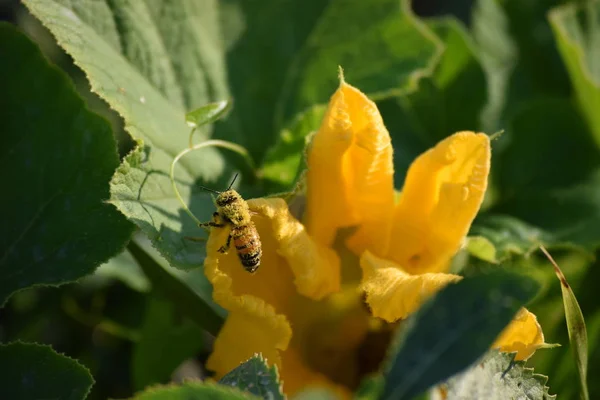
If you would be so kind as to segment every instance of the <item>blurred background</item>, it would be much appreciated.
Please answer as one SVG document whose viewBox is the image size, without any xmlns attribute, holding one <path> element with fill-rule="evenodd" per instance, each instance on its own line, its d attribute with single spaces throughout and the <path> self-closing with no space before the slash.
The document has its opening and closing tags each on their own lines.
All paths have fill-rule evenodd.
<svg viewBox="0 0 600 400">
<path fill-rule="evenodd" d="M 33 288 L 16 293 L 0 311 L 0 342 L 20 340 L 49 344 L 57 351 L 77 359 L 89 368 L 96 381 L 89 399 L 121 398 L 129 396 L 151 382 L 206 376 L 202 366 L 210 351 L 212 338 L 189 321 L 181 318 L 168 302 L 150 295 L 150 284 L 132 258 L 123 255 L 102 266 L 95 275 L 58 288 L 47 287 Z M 514 46 L 505 49 L 512 57 L 514 75 L 511 81 L 511 91 L 517 99 L 526 97 L 549 98 L 571 96 L 572 90 L 565 68 L 560 60 L 545 13 L 553 7 L 566 2 L 534 0 L 507 0 L 499 2 L 505 9 Z M 550 392 L 559 394 L 559 398 L 575 398 L 576 375 L 565 324 L 560 289 L 552 270 L 543 259 L 532 255 L 525 263 L 540 267 L 537 274 L 547 284 L 531 309 L 539 318 L 549 343 L 560 343 L 563 347 L 538 352 L 530 362 L 537 372 L 550 376 Z M 107 118 L 113 127 L 122 157 L 132 148 L 132 142 L 124 131 L 121 119 L 109 109 L 105 102 L 90 92 L 85 75 L 56 44 L 52 36 L 26 9 L 18 0 L 0 0 L 0 19 L 16 25 L 37 43 L 48 58 L 68 74 L 91 109 Z M 600 352 L 596 345 L 600 329 L 600 306 L 596 286 L 600 279 L 600 263 L 583 254 L 565 250 L 554 253 L 576 293 L 587 321 L 590 347 L 590 390 L 592 397 L 600 395 L 600 389 L 593 379 L 600 374 Z M 413 11 L 424 18 L 453 15 L 472 31 L 479 28 L 472 23 L 474 13 L 482 12 L 482 8 L 470 0 L 414 0 Z M 507 116 L 520 105 L 516 101 L 509 104 L 504 112 Z M 172 364 L 178 365 L 171 374 Z M 153 369 L 141 368 L 153 364 Z"/>
</svg>

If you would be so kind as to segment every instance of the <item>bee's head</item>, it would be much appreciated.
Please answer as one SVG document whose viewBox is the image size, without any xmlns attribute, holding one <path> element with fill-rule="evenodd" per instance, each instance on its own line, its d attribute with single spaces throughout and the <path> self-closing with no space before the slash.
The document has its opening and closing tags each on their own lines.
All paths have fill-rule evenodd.
<svg viewBox="0 0 600 400">
<path fill-rule="evenodd" d="M 228 205 L 232 205 L 242 200 L 242 197 L 234 190 L 228 190 L 226 191 L 221 193 L 217 196 L 216 201 L 216 205 L 219 207 L 224 207 Z"/>
</svg>

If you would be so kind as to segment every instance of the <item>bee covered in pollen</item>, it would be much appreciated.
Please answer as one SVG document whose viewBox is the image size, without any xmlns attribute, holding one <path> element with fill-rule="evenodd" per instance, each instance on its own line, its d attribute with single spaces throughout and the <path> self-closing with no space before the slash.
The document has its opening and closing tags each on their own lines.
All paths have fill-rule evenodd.
<svg viewBox="0 0 600 400">
<path fill-rule="evenodd" d="M 220 247 L 218 251 L 224 254 L 228 252 L 232 240 L 236 249 L 238 257 L 246 271 L 253 273 L 257 270 L 260 265 L 262 253 L 260 238 L 255 225 L 251 219 L 251 214 L 247 202 L 243 199 L 239 193 L 231 188 L 237 177 L 237 173 L 232 182 L 227 190 L 223 192 L 219 192 L 205 187 L 201 188 L 218 194 L 215 201 L 218 210 L 213 215 L 213 221 L 200 224 L 201 226 L 215 228 L 225 228 L 230 227 L 230 232 L 224 245 Z"/>
</svg>

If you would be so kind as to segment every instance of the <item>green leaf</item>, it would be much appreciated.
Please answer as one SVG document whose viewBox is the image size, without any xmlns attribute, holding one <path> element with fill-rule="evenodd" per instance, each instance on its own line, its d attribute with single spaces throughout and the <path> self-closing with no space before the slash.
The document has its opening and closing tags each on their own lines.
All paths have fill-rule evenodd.
<svg viewBox="0 0 600 400">
<path fill-rule="evenodd" d="M 500 270 L 491 273 L 468 277 L 443 289 L 411 318 L 409 327 L 400 332 L 398 350 L 392 357 L 385 376 L 386 382 L 382 399 L 409 399 L 422 393 L 434 385 L 465 369 L 486 352 L 499 334 L 512 319 L 520 307 L 532 299 L 539 289 L 539 284 L 529 277 Z"/>
<path fill-rule="evenodd" d="M 15 342 L 7 344 L 0 344 L 0 384 L 0 399 L 54 399 L 77 400 L 86 398 L 94 381 L 88 369 L 69 357 L 57 353 L 49 346 L 30 343 Z"/>
<path fill-rule="evenodd" d="M 146 310 L 144 321 L 141 330 L 141 339 L 134 345 L 132 361 L 132 376 L 135 389 L 140 390 L 152 384 L 168 382 L 174 370 L 185 360 L 192 357 L 203 347 L 202 330 L 188 319 L 179 318 L 175 308 L 171 303 L 154 297 L 150 297 Z"/>
<path fill-rule="evenodd" d="M 485 237 L 481 236 L 469 236 L 467 239 L 467 250 L 470 254 L 490 263 L 498 263 L 496 256 L 496 248 L 492 242 Z"/>
<path fill-rule="evenodd" d="M 132 400 L 190 400 L 194 399 L 219 400 L 256 400 L 260 398 L 226 386 L 211 384 L 200 382 L 187 382 L 177 386 L 173 385 L 163 386 L 156 386 L 136 395 Z"/>
<path fill-rule="evenodd" d="M 580 307 L 576 297 L 563 272 L 543 246 L 541 249 L 554 266 L 555 272 L 560 282 L 563 302 L 568 331 L 569 340 L 573 348 L 573 352 L 580 380 L 581 398 L 584 400 L 590 399 L 589 395 L 587 383 L 588 355 L 588 339 L 585 321 Z"/>
<path fill-rule="evenodd" d="M 525 399 L 547 400 L 556 399 L 555 395 L 549 395 L 546 384 L 548 377 L 534 373 L 532 368 L 525 368 L 525 362 L 513 362 L 514 355 L 503 353 L 494 350 L 489 352 L 478 362 L 467 370 L 445 382 L 442 389 L 446 394 L 446 400 L 455 400 L 477 398 L 484 396 L 486 400 Z"/>
<path fill-rule="evenodd" d="M 600 3 L 596 1 L 589 1 L 579 5 L 573 4 L 566 5 L 550 11 L 549 18 L 561 56 L 567 68 L 575 93 L 577 101 L 598 145 L 600 145 L 600 116 L 597 111 L 600 106 L 600 68 L 598 68 L 598 49 L 600 45 Z"/>
<path fill-rule="evenodd" d="M 255 355 L 227 374 L 219 381 L 220 384 L 238 388 L 246 392 L 249 392 L 266 400 L 276 400 L 285 398 L 282 391 L 282 385 L 279 380 L 279 374 L 275 365 L 269 367 L 266 360 L 259 353 Z"/>
<path fill-rule="evenodd" d="M 494 247 L 495 259 L 500 262 L 507 259 L 512 255 L 527 255 L 538 247 L 540 243 L 554 243 L 553 237 L 539 229 L 524 222 L 518 219 L 507 215 L 493 214 L 486 213 L 478 216 L 470 230 L 470 235 L 472 236 L 484 238 Z M 485 255 L 478 252 L 471 252 L 471 254 L 485 261 L 489 261 Z"/>
<path fill-rule="evenodd" d="M 0 207 L 4 211 L 2 233 L 0 237 L 0 306 L 15 291 L 34 285 L 57 285 L 73 281 L 93 272 L 96 267 L 121 250 L 131 235 L 132 225 L 112 206 L 104 202 L 109 196 L 109 180 L 118 164 L 115 141 L 107 121 L 87 109 L 64 73 L 49 64 L 34 44 L 9 24 L 0 24 L 0 52 L 6 56 L 0 67 L 0 74 L 7 78 L 2 90 L 10 94 L 0 98 L 0 118 L 3 122 L 0 166 L 2 182 L 12 195 L 1 196 Z"/>
<path fill-rule="evenodd" d="M 129 243 L 129 250 L 144 271 L 146 275 L 151 282 L 154 289 L 172 302 L 176 310 L 213 335 L 217 335 L 224 321 L 225 311 L 211 301 L 211 287 L 202 270 L 198 269 L 194 271 L 186 272 L 169 266 L 151 246 L 138 238 Z"/>
<path fill-rule="evenodd" d="M 480 0 L 475 2 L 472 13 L 472 32 L 478 48 L 478 54 L 485 70 L 488 83 L 488 103 L 482 116 L 483 130 L 487 132 L 494 132 L 506 127 L 506 122 L 525 102 L 542 97 L 568 97 L 571 89 L 567 73 L 560 59 L 547 17 L 548 11 L 556 5 L 566 0 L 529 0 L 525 6 L 521 0 L 508 0 L 496 1 Z"/>
<path fill-rule="evenodd" d="M 311 133 L 316 132 L 320 126 L 323 117 L 326 110 L 326 106 L 314 106 L 303 113 L 299 114 L 289 127 L 282 131 L 278 141 L 267 153 L 261 172 L 263 178 L 267 180 L 268 187 L 273 191 L 283 191 L 290 190 L 298 178 L 299 172 L 305 168 L 304 162 L 305 152 Z"/>
<path fill-rule="evenodd" d="M 227 101 L 221 101 L 219 102 L 211 103 L 189 112 L 185 115 L 186 122 L 190 127 L 195 128 L 208 124 L 214 123 L 224 115 L 231 107 L 231 102 Z"/>
<path fill-rule="evenodd" d="M 409 1 L 385 0 L 366 2 L 331 1 L 323 11 L 301 50 L 296 55 L 284 83 L 278 117 L 283 122 L 288 121 L 297 112 L 316 104 L 322 104 L 330 97 L 339 84 L 337 74 L 333 73 L 340 65 L 344 70 L 346 81 L 372 97 L 386 97 L 408 89 L 413 83 L 416 72 L 431 68 L 436 56 L 440 51 L 440 43 L 421 24 L 412 14 Z"/>
<path fill-rule="evenodd" d="M 129 251 L 126 250 L 121 253 L 100 266 L 93 275 L 84 278 L 87 282 L 96 281 L 104 281 L 112 279 L 116 279 L 122 282 L 132 289 L 139 292 L 148 292 L 150 289 L 150 283 Z"/>
<path fill-rule="evenodd" d="M 414 128 L 417 133 L 428 146 L 432 146 L 452 133 L 463 130 L 478 130 L 480 125 L 479 117 L 486 101 L 486 85 L 484 72 L 476 55 L 475 45 L 468 33 L 460 22 L 452 18 L 429 20 L 428 25 L 444 44 L 444 51 L 430 77 L 426 77 L 419 81 L 419 89 L 399 99 L 406 111 L 410 113 Z"/>
<path fill-rule="evenodd" d="M 538 244 L 575 248 L 591 252 L 600 245 L 600 154 L 579 114 L 568 100 L 556 99 L 532 101 L 516 115 L 499 141 L 505 141 L 504 148 L 495 154 L 492 162 L 496 167 L 498 194 L 496 203 L 488 210 L 490 214 L 508 215 L 521 221 L 518 225 L 531 227 L 528 236 L 539 239 Z M 494 238 L 476 228 L 478 221 L 470 234 L 485 236 L 493 242 Z M 522 241 L 523 237 L 511 238 L 504 232 L 497 235 L 507 241 Z M 522 228 L 519 233 L 527 233 Z M 482 221 L 488 218 L 482 215 Z"/>
<path fill-rule="evenodd" d="M 485 131 L 494 132 L 501 127 L 500 121 L 509 93 L 509 81 L 518 60 L 518 55 L 516 47 L 509 33 L 509 22 L 501 5 L 497 1 L 479 0 L 474 2 L 472 20 L 472 34 L 477 46 L 477 51 L 487 78 L 487 103 L 482 114 L 482 126 Z"/>
<path fill-rule="evenodd" d="M 362 380 L 357 390 L 356 390 L 354 398 L 357 400 L 376 400 L 380 398 L 383 391 L 385 382 L 381 374 L 376 374 Z"/>
</svg>

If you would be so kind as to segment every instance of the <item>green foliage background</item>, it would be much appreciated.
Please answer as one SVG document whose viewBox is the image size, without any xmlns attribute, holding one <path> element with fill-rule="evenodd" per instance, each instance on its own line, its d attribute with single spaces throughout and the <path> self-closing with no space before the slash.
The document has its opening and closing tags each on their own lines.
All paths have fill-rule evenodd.
<svg viewBox="0 0 600 400">
<path fill-rule="evenodd" d="M 525 379 L 527 390 L 540 395 L 579 398 L 578 371 L 569 342 L 560 284 L 548 262 L 536 250 L 540 243 L 551 249 L 569 281 L 587 322 L 590 378 L 600 374 L 600 302 L 595 285 L 600 280 L 600 67 L 600 1 L 494 0 L 435 2 L 380 0 L 365 2 L 347 0 L 225 1 L 26 0 L 0 2 L 0 13 L 10 22 L 0 25 L 1 122 L 0 169 L 6 192 L 0 199 L 3 226 L 0 242 L 0 363 L 22 378 L 30 360 L 45 360 L 21 386 L 10 374 L 0 378 L 1 398 L 33 398 L 32 387 L 45 388 L 60 398 L 129 398 L 151 386 L 190 377 L 206 377 L 203 366 L 226 312 L 211 301 L 211 288 L 203 274 L 204 245 L 181 238 L 200 234 L 173 194 L 168 174 L 172 157 L 188 146 L 189 127 L 185 123 L 185 113 L 214 101 L 233 98 L 233 109 L 223 118 L 194 136 L 196 144 L 210 137 L 232 141 L 246 147 L 257 169 L 253 172 L 239 155 L 210 148 L 183 159 L 176 169 L 177 184 L 192 212 L 204 221 L 214 212 L 211 196 L 196 186 L 224 187 L 236 171 L 243 172 L 238 191 L 247 198 L 292 190 L 300 169 L 307 135 L 318 127 L 326 102 L 337 86 L 337 66 L 342 65 L 347 81 L 376 100 L 393 140 L 396 188 L 401 189 L 410 161 L 441 139 L 459 130 L 505 132 L 493 145 L 492 176 L 484 207 L 470 231 L 470 243 L 463 255 L 466 295 L 444 291 L 429 306 L 448 317 L 425 317 L 432 308 L 422 310 L 399 342 L 396 361 L 424 359 L 414 338 L 443 339 L 439 324 L 461 333 L 464 326 L 489 328 L 476 339 L 465 338 L 449 344 L 448 353 L 426 353 L 433 359 L 453 359 L 449 369 L 423 366 L 429 379 L 407 382 L 405 373 L 415 366 L 392 361 L 382 379 L 361 385 L 356 398 L 386 398 L 399 389 L 408 398 L 447 378 L 450 392 L 460 396 L 474 384 L 467 375 L 453 376 L 481 356 L 501 328 L 486 320 L 505 321 L 536 292 L 515 282 L 514 271 L 533 276 L 543 285 L 529 308 L 538 316 L 548 342 L 563 346 L 539 351 L 526 365 L 549 377 L 548 381 L 519 366 L 510 379 Z M 195 383 L 152 389 L 137 396 L 141 399 L 186 398 L 205 395 L 223 399 L 280 396 L 276 374 L 257 357 L 218 386 Z M 486 289 L 502 287 L 511 304 L 503 309 L 486 300 Z M 503 355 L 487 355 L 489 373 L 491 377 L 507 362 Z M 263 389 L 242 393 L 258 372 L 264 374 Z M 488 306 L 480 321 L 467 311 L 477 300 Z M 600 398 L 600 382 L 589 379 L 589 398 Z M 483 274 L 500 268 L 508 273 Z"/>
</svg>

